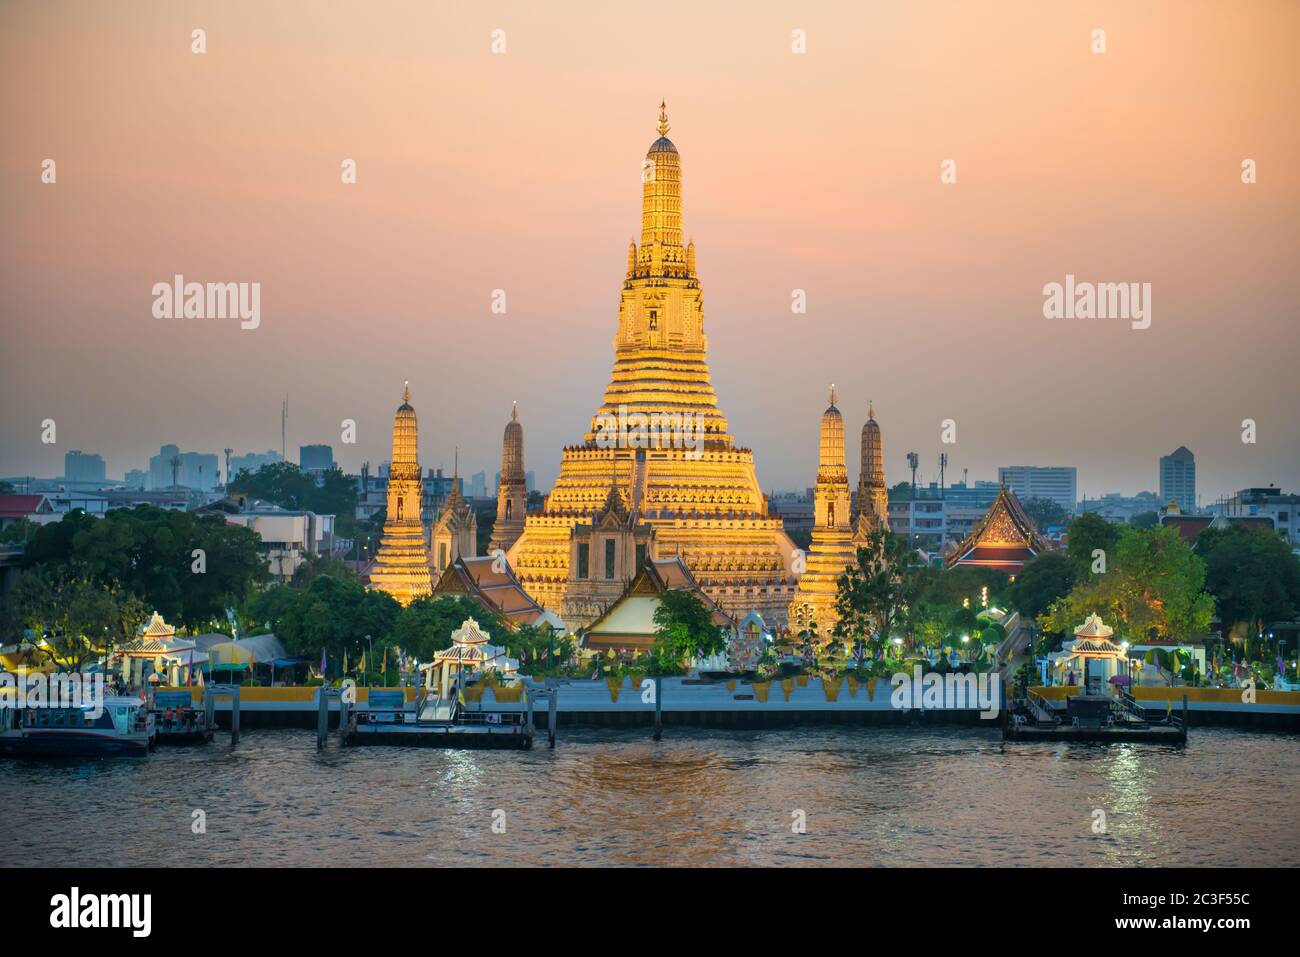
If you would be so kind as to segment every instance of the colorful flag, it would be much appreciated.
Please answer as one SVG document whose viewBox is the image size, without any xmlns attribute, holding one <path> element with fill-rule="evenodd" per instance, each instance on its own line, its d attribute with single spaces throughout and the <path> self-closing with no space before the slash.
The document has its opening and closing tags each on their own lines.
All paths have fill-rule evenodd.
<svg viewBox="0 0 1300 957">
<path fill-rule="evenodd" d="M 323 678 L 325 674 L 327 669 L 327 659 L 325 650 L 323 648 L 321 658 L 320 671 Z"/>
<path fill-rule="evenodd" d="M 381 670 L 386 676 L 387 670 L 387 666 L 388 650 L 385 646 Z"/>
</svg>

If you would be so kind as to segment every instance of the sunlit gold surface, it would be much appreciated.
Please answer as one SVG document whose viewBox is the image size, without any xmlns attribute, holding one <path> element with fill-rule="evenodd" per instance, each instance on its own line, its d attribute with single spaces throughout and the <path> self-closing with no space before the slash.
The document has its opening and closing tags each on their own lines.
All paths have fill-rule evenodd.
<svg viewBox="0 0 1300 957">
<path fill-rule="evenodd" d="M 431 594 L 429 554 L 420 515 L 421 503 L 420 467 L 418 460 L 418 430 L 415 412 L 409 401 L 409 386 L 405 389 L 403 402 L 396 412 L 393 430 L 393 453 L 388 480 L 386 518 L 376 562 L 370 573 L 370 587 L 387 592 L 405 606 L 417 596 Z"/>
<path fill-rule="evenodd" d="M 641 246 L 630 245 L 615 340 L 615 358 L 610 383 L 582 444 L 563 450 L 560 473 L 541 513 L 531 515 L 508 556 L 530 596 L 549 608 L 560 609 L 570 582 L 570 531 L 602 507 L 614 483 L 641 520 L 654 526 L 653 556 L 681 555 L 705 592 L 736 617 L 756 608 L 771 623 L 783 623 L 795 583 L 790 564 L 793 547 L 779 519 L 771 517 L 755 474 L 752 451 L 737 447 L 710 383 L 701 288 L 696 272 L 694 243 L 683 243 L 680 158 L 675 146 L 662 135 L 646 154 Z M 661 445 L 644 450 L 642 459 L 634 447 L 603 447 L 598 440 L 603 418 L 621 413 L 698 416 L 703 451 Z"/>
</svg>

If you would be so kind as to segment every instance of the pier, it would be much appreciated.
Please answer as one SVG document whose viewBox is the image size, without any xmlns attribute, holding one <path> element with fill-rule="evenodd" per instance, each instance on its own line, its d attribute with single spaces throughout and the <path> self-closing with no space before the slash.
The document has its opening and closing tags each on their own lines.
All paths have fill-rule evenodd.
<svg viewBox="0 0 1300 957">
<path fill-rule="evenodd" d="M 999 728 L 1002 718 L 982 718 L 976 709 L 894 708 L 890 682 L 883 678 L 863 681 L 796 676 L 769 682 L 675 678 L 661 678 L 657 704 L 643 702 L 641 686 L 626 679 L 527 679 L 525 687 L 537 704 L 530 724 L 550 734 L 556 726 L 654 729 L 657 714 L 665 735 L 674 727 L 760 729 L 822 724 L 878 725 L 976 725 Z M 1154 725 L 1181 708 L 1182 695 L 1187 695 L 1187 726 L 1226 725 L 1264 732 L 1300 732 L 1300 692 L 1257 691 L 1255 703 L 1244 703 L 1236 688 L 1132 688 L 1135 704 Z M 347 707 L 330 688 L 322 710 L 319 687 L 244 687 L 240 697 L 240 728 L 295 727 L 307 730 L 337 730 L 343 717 L 354 711 L 360 721 L 369 711 L 371 693 L 402 694 L 403 707 L 415 710 L 417 689 L 355 689 L 356 702 Z M 494 688 L 488 687 L 477 700 L 468 704 L 465 712 L 527 716 L 531 703 L 528 693 L 513 701 L 497 700 Z M 1065 716 L 1069 696 L 1081 694 L 1078 688 L 1044 687 L 1030 689 L 1046 710 Z M 230 730 L 232 701 L 221 697 L 215 703 L 215 725 Z M 170 689 L 191 690 L 198 698 L 203 689 Z"/>
</svg>

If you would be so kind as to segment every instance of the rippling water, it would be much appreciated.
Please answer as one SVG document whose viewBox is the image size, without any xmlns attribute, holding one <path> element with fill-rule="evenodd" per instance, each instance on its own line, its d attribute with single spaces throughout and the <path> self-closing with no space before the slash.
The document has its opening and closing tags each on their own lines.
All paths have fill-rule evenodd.
<svg viewBox="0 0 1300 957">
<path fill-rule="evenodd" d="M 1298 865 L 1300 834 L 1292 825 L 1300 778 L 1300 737 L 1195 728 L 1186 749 L 1144 745 L 1002 744 L 996 732 L 973 729 L 809 728 L 758 732 L 669 729 L 657 744 L 643 731 L 562 730 L 557 750 L 456 752 L 428 749 L 340 748 L 335 739 L 319 754 L 310 730 L 246 731 L 235 752 L 224 736 L 208 747 L 161 749 L 147 759 L 0 764 L 0 836 L 5 864 L 129 865 L 545 865 Z M 207 834 L 191 833 L 192 810 L 206 811 Z M 1106 834 L 1093 834 L 1094 809 L 1106 813 Z M 805 812 L 807 834 L 791 833 L 795 811 Z M 493 831 L 494 811 L 504 811 L 505 834 Z"/>
</svg>

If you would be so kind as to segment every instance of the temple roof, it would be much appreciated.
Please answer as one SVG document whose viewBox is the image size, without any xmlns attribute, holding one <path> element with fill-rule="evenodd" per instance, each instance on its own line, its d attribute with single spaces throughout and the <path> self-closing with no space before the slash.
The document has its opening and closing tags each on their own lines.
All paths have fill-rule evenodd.
<svg viewBox="0 0 1300 957">
<path fill-rule="evenodd" d="M 1108 638 L 1113 635 L 1113 629 L 1105 624 L 1097 613 L 1093 613 L 1074 631 L 1075 637 Z"/>
<path fill-rule="evenodd" d="M 735 621 L 702 590 L 680 557 L 648 560 L 620 597 L 594 622 L 582 631 L 583 643 L 589 647 L 634 647 L 644 649 L 653 646 L 656 630 L 652 617 L 659 606 L 659 596 L 670 590 L 686 590 L 694 592 L 709 610 L 714 623 L 720 627 L 735 628 Z"/>
<path fill-rule="evenodd" d="M 463 594 L 473 598 L 489 610 L 499 615 L 512 627 L 521 624 L 534 624 L 545 614 L 544 609 L 527 594 L 507 562 L 501 561 L 501 571 L 494 568 L 497 560 L 489 556 L 467 558 L 461 555 L 446 569 L 434 590 L 434 595 L 448 595 Z"/>
<path fill-rule="evenodd" d="M 1035 525 L 1024 510 L 1016 496 L 1006 486 L 1002 486 L 995 500 L 979 523 L 951 554 L 945 563 L 947 567 L 963 564 L 985 565 L 1014 571 L 1049 547 L 1039 534 Z"/>
</svg>

